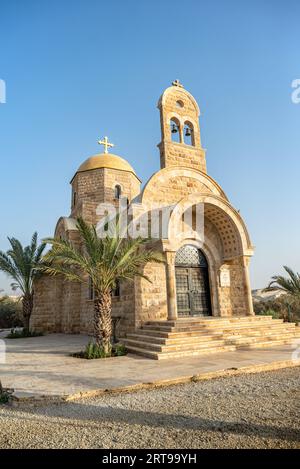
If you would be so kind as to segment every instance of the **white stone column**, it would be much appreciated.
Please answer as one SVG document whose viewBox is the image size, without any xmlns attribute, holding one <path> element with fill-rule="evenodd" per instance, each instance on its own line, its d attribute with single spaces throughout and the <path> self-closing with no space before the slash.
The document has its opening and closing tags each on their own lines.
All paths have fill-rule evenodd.
<svg viewBox="0 0 300 469">
<path fill-rule="evenodd" d="M 253 308 L 253 303 L 251 290 L 250 279 L 249 270 L 249 266 L 250 258 L 245 256 L 243 258 L 244 282 L 245 281 L 247 300 L 247 311 L 248 311 L 247 315 L 251 315 L 251 316 L 255 315 Z"/>
<path fill-rule="evenodd" d="M 168 316 L 168 320 L 177 320 L 177 307 L 176 288 L 175 265 L 175 252 L 167 251 L 166 254 L 166 258 L 167 262 L 166 267 L 166 274 L 167 294 Z"/>
</svg>

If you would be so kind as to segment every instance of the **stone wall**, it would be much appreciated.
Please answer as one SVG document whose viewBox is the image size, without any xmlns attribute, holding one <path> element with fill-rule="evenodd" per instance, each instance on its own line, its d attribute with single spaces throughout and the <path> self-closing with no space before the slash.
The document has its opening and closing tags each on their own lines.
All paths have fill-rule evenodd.
<svg viewBox="0 0 300 469">
<path fill-rule="evenodd" d="M 140 193 L 140 182 L 136 176 L 130 172 L 105 168 L 99 168 L 83 172 L 77 173 L 72 182 L 72 191 L 76 193 L 76 202 L 71 211 L 71 217 L 76 218 L 81 215 L 87 221 L 94 224 L 98 222 L 100 217 L 96 215 L 96 210 L 99 204 L 106 203 L 119 207 L 119 201 L 115 197 L 115 186 L 120 184 L 122 191 L 122 197 L 128 198 L 129 202 Z"/>
<path fill-rule="evenodd" d="M 159 145 L 160 153 L 160 162 L 162 168 L 172 166 L 180 166 L 189 167 L 193 169 L 200 170 L 203 172 L 206 172 L 206 167 L 205 150 L 193 147 L 189 145 L 181 144 L 174 142 L 164 142 Z"/>
<path fill-rule="evenodd" d="M 63 292 L 62 283 L 63 283 L 61 277 L 51 277 L 44 275 L 35 281 L 34 288 L 35 293 L 34 296 L 34 305 L 31 317 L 30 324 L 31 329 L 35 331 L 52 332 L 61 332 L 61 316 Z"/>
<path fill-rule="evenodd" d="M 165 264 L 149 263 L 144 267 L 144 274 L 149 277 L 151 283 L 142 278 L 136 278 L 135 283 L 135 326 L 139 327 L 144 323 L 150 320 L 167 320 L 167 302 L 166 279 L 166 268 Z"/>
<path fill-rule="evenodd" d="M 62 307 L 61 305 L 61 331 L 65 333 L 80 333 L 80 310 L 81 288 L 81 284 L 77 282 L 71 282 L 65 279 L 63 282 Z"/>
<path fill-rule="evenodd" d="M 117 336 L 120 337 L 125 335 L 129 332 L 134 331 L 135 327 L 134 304 L 134 286 L 133 282 L 121 282 L 120 289 L 120 296 L 112 298 L 112 317 L 121 317 L 120 321 L 117 327 Z M 81 298 L 80 330 L 82 333 L 93 334 L 93 324 L 94 304 L 93 300 L 90 300 L 88 296 L 88 289 L 87 285 L 82 285 Z"/>
<path fill-rule="evenodd" d="M 230 286 L 226 287 L 220 285 L 220 275 L 218 275 L 218 292 L 220 308 L 220 316 L 244 316 L 249 314 L 247 303 L 247 287 L 245 279 L 244 270 L 241 258 L 238 258 L 224 264 L 230 273 Z"/>
</svg>

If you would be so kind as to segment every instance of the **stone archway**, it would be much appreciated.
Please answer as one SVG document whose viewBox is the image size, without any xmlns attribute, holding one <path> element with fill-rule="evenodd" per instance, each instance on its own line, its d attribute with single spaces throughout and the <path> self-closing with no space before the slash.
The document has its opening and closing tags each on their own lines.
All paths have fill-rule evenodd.
<svg viewBox="0 0 300 469">
<path fill-rule="evenodd" d="M 211 305 L 210 290 L 208 268 L 208 263 L 206 257 L 202 251 L 195 246 L 190 244 L 185 244 L 176 252 L 175 259 L 176 298 L 177 304 L 177 311 L 178 317 L 203 316 L 211 316 L 212 312 Z"/>
<path fill-rule="evenodd" d="M 169 219 L 168 236 L 163 245 L 167 259 L 167 283 L 169 295 L 168 304 L 168 319 L 173 320 L 179 317 L 177 309 L 177 297 L 175 271 L 175 254 L 182 245 L 189 243 L 202 250 L 208 260 L 208 265 L 210 284 L 211 311 L 212 316 L 237 316 L 254 315 L 253 311 L 248 266 L 249 258 L 252 254 L 253 250 L 247 230 L 238 212 L 225 200 L 215 194 L 192 194 L 181 200 L 176 206 Z M 200 229 L 194 228 L 193 218 L 193 206 L 200 207 Z M 183 216 L 188 209 L 192 214 L 187 224 Z M 226 281 L 223 272 L 226 272 Z"/>
</svg>

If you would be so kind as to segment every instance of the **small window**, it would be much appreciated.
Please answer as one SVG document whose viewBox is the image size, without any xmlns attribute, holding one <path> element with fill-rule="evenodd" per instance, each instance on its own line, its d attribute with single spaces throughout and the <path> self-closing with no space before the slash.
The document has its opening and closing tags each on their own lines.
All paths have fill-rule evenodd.
<svg viewBox="0 0 300 469">
<path fill-rule="evenodd" d="M 120 284 L 119 280 L 116 281 L 116 285 L 115 287 L 112 291 L 112 297 L 119 297 L 120 295 Z"/>
<path fill-rule="evenodd" d="M 104 232 L 108 232 L 109 228 L 109 214 L 108 210 L 105 210 L 103 219 L 104 223 Z"/>
<path fill-rule="evenodd" d="M 183 108 L 184 106 L 184 105 L 183 101 L 179 100 L 176 102 L 176 106 L 180 108 Z"/>
<path fill-rule="evenodd" d="M 74 207 L 76 203 L 77 194 L 74 190 L 73 195 L 72 206 Z"/>
<path fill-rule="evenodd" d="M 115 188 L 115 199 L 119 199 L 121 198 L 122 190 L 120 185 L 116 185 Z"/>
<path fill-rule="evenodd" d="M 92 280 L 90 277 L 89 279 L 88 292 L 88 296 L 89 300 L 94 300 L 95 296 L 95 293 L 93 285 Z"/>
</svg>

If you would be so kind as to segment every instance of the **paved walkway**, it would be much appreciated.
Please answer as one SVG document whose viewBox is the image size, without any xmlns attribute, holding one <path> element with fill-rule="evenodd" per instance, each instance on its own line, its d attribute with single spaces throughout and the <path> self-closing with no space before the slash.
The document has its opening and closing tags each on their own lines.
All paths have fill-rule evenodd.
<svg viewBox="0 0 300 469">
<path fill-rule="evenodd" d="M 106 390 L 115 390 L 119 388 L 151 384 L 163 384 L 169 381 L 179 382 L 187 381 L 196 376 L 199 380 L 226 374 L 273 369 L 287 366 L 300 365 L 300 360 L 292 360 L 292 353 L 296 348 L 288 345 L 254 350 L 243 350 L 193 357 L 157 361 L 131 355 L 106 359 L 92 360 L 84 360 L 68 356 L 72 352 L 82 350 L 90 338 L 83 335 L 53 334 L 41 337 L 22 339 L 6 340 L 6 364 L 0 364 L 0 378 L 4 387 L 13 388 L 17 398 L 39 398 L 43 396 L 66 398 L 99 393 Z"/>
</svg>

